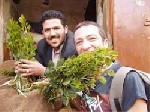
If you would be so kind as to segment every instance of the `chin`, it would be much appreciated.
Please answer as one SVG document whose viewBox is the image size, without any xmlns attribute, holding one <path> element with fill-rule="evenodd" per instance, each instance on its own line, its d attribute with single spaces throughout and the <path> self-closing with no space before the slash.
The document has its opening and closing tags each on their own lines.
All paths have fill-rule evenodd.
<svg viewBox="0 0 150 112">
<path fill-rule="evenodd" d="M 60 45 L 50 45 L 54 48 L 58 48 Z"/>
<path fill-rule="evenodd" d="M 59 46 L 50 45 L 52 46 L 50 47 L 56 48 Z"/>
</svg>

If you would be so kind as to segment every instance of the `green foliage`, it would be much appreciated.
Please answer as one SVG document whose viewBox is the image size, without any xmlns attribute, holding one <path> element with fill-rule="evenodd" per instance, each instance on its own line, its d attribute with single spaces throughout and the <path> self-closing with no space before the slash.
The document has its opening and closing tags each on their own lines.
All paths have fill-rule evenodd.
<svg viewBox="0 0 150 112">
<path fill-rule="evenodd" d="M 29 32 L 31 27 L 30 26 L 26 21 L 25 17 L 22 14 L 21 17 L 19 17 L 18 21 L 14 21 L 13 19 L 10 19 L 7 26 L 7 33 L 9 34 L 8 45 L 9 48 L 12 53 L 12 54 L 15 59 L 15 60 L 20 61 L 18 60 L 23 59 L 34 60 L 35 53 L 34 40 L 33 36 Z M 16 74 L 15 79 L 12 81 L 15 82 L 17 91 L 23 92 L 27 90 L 26 89 L 30 87 L 31 83 L 31 78 L 29 77 L 25 78 L 21 77 L 20 73 Z M 12 82 L 11 80 L 10 82 Z"/>
<path fill-rule="evenodd" d="M 115 60 L 118 54 L 118 53 L 112 50 L 110 49 L 112 48 L 98 48 L 94 51 L 81 54 L 77 57 L 71 58 L 66 59 L 68 60 L 61 60 L 59 63 L 58 61 L 59 65 L 60 66 L 54 67 L 52 63 L 48 64 L 51 65 L 47 68 L 49 69 L 46 74 L 47 78 L 49 79 L 48 81 L 48 85 L 43 87 L 42 92 L 43 95 L 49 99 L 49 100 L 52 104 L 54 103 L 56 99 L 58 94 L 60 95 L 63 102 L 63 104 L 67 105 L 69 103 L 69 99 L 75 98 L 76 96 L 76 92 L 78 92 L 84 90 L 88 90 L 90 86 L 90 88 L 94 88 L 96 80 L 97 81 L 98 80 L 103 83 L 106 83 L 106 80 L 104 76 L 100 76 L 102 72 L 104 72 L 105 71 L 107 67 L 109 67 L 113 60 Z M 113 71 L 106 71 L 112 76 L 113 76 Z"/>
<path fill-rule="evenodd" d="M 14 60 L 27 59 L 32 59 L 35 55 L 35 47 L 33 46 L 34 42 L 33 36 L 29 33 L 30 29 L 30 26 L 26 21 L 25 17 L 22 14 L 20 18 L 19 17 L 19 22 L 17 21 L 12 20 L 14 19 L 10 19 L 9 23 L 8 21 L 7 31 L 10 37 L 8 40 L 8 46 L 10 50 L 11 51 L 13 56 L 16 59 Z"/>
</svg>

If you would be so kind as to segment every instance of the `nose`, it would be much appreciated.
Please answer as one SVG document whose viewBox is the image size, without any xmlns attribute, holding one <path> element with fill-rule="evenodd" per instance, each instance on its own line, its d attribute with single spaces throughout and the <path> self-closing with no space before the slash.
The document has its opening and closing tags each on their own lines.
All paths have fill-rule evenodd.
<svg viewBox="0 0 150 112">
<path fill-rule="evenodd" d="M 82 45 L 82 50 L 84 51 L 88 51 L 88 49 L 89 49 L 91 45 L 89 44 L 91 43 L 86 40 L 85 39 Z"/>
<path fill-rule="evenodd" d="M 52 37 L 55 36 L 55 31 L 52 29 L 51 28 L 50 34 Z"/>
</svg>

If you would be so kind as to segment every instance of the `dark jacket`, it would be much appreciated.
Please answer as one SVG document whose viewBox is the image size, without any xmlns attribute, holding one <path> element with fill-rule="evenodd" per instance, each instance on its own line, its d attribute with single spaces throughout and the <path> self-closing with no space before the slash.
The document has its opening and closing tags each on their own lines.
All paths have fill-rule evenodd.
<svg viewBox="0 0 150 112">
<path fill-rule="evenodd" d="M 52 48 L 46 41 L 46 39 L 41 39 L 43 40 L 40 40 L 37 46 L 36 54 L 36 58 L 39 62 L 40 63 L 44 66 L 47 67 L 48 65 L 49 60 L 52 60 Z M 77 54 L 75 46 L 73 37 L 73 33 L 71 31 L 67 31 L 69 32 L 66 34 L 66 39 L 65 41 L 62 49 L 60 58 L 65 58 L 65 59 L 74 55 L 78 55 Z"/>
</svg>

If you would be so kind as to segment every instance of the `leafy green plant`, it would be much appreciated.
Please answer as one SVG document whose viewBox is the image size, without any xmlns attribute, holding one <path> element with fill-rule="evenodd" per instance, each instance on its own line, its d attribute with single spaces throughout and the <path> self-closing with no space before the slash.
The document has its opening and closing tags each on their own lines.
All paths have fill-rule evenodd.
<svg viewBox="0 0 150 112">
<path fill-rule="evenodd" d="M 51 61 L 49 64 L 48 70 L 46 73 L 47 79 L 48 84 L 42 88 L 42 93 L 53 105 L 55 102 L 55 100 L 59 97 L 57 96 L 61 97 L 61 99 L 64 105 L 68 105 L 70 99 L 75 98 L 76 96 L 76 92 L 78 92 L 84 90 L 89 90 L 89 88 L 94 88 L 96 81 L 98 80 L 102 83 L 106 83 L 106 81 L 105 76 L 103 76 L 99 75 L 105 71 L 108 72 L 109 75 L 112 76 L 114 75 L 114 71 L 110 70 L 111 71 L 106 70 L 107 66 L 108 68 L 112 62 L 112 61 L 116 59 L 118 54 L 116 51 L 111 50 L 111 48 L 98 48 L 94 51 L 81 54 L 77 57 L 73 57 L 66 60 L 60 60 L 57 67 L 54 67 L 53 63 Z"/>
<path fill-rule="evenodd" d="M 11 51 L 13 56 L 15 59 L 15 60 L 19 61 L 21 59 L 32 59 L 35 55 L 35 47 L 33 46 L 34 42 L 33 36 L 29 32 L 31 27 L 30 26 L 26 21 L 25 17 L 22 15 L 20 15 L 22 16 L 18 18 L 19 22 L 17 21 L 12 20 L 14 19 L 10 19 L 10 21 L 8 23 L 7 31 L 10 37 L 8 40 L 8 46 L 10 50 Z"/>
<path fill-rule="evenodd" d="M 9 34 L 8 45 L 9 48 L 12 53 L 13 56 L 16 61 L 20 61 L 20 59 L 23 59 L 34 60 L 35 53 L 34 40 L 33 36 L 29 32 L 31 27 L 30 26 L 26 21 L 25 17 L 23 16 L 25 15 L 21 15 L 18 20 L 19 21 L 16 21 L 12 19 L 9 20 L 7 27 L 7 33 Z M 25 78 L 21 77 L 20 73 L 17 73 L 14 80 L 9 82 L 15 82 L 16 86 L 16 88 L 18 91 L 19 92 L 24 92 L 26 91 L 29 86 L 30 88 L 31 82 L 31 78 L 29 77 Z"/>
</svg>

